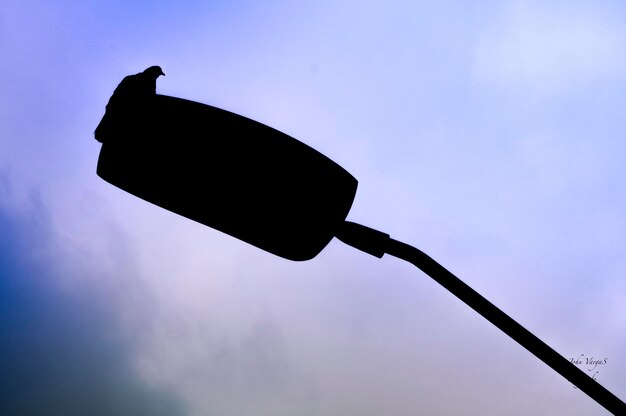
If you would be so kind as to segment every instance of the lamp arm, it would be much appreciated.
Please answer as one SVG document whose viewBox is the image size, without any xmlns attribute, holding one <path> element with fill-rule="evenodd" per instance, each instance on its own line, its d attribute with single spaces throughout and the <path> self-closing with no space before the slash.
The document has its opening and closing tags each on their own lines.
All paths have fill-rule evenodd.
<svg viewBox="0 0 626 416">
<path fill-rule="evenodd" d="M 396 240 L 381 232 L 352 222 L 346 221 L 335 236 L 340 240 L 358 249 L 380 258 L 386 253 L 411 263 L 421 270 L 470 307 L 513 339 L 518 343 L 609 411 L 615 415 L 626 415 L 626 405 L 617 397 L 517 322 L 421 250 Z"/>
</svg>

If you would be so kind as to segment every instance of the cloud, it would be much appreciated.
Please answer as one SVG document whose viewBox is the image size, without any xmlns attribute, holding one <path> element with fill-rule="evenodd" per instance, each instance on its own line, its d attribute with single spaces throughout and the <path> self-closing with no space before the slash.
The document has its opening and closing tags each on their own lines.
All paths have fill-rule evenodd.
<svg viewBox="0 0 626 416">
<path fill-rule="evenodd" d="M 620 74 L 625 69 L 622 48 L 625 39 L 624 32 L 605 8 L 581 7 L 567 3 L 551 5 L 545 3 L 516 1 L 493 23 L 485 28 L 475 51 L 474 74 L 480 82 L 501 87 L 531 88 L 538 91 L 555 92 L 567 88 L 576 88 L 581 84 L 586 85 L 602 79 Z"/>
<path fill-rule="evenodd" d="M 31 203 L 16 211 L 5 203 L 10 194 L 5 185 L 2 190 L 3 203 L 0 207 L 0 348 L 0 414 L 93 415 L 118 415 L 143 414 L 171 416 L 183 414 L 183 408 L 173 396 L 140 380 L 135 372 L 126 335 L 110 308 L 112 304 L 91 286 L 76 284 L 85 280 L 77 276 L 59 276 L 58 258 L 53 255 L 61 253 L 45 204 L 35 191 L 31 193 Z M 96 278 L 107 278 L 98 267 L 98 261 L 75 258 L 63 259 L 91 266 L 73 270 Z M 7 184 L 4 176 L 0 182 Z"/>
</svg>

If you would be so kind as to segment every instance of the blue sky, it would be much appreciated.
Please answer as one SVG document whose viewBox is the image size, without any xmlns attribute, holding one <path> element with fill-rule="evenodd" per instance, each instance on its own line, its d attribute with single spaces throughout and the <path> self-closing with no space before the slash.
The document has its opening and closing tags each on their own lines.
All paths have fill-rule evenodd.
<svg viewBox="0 0 626 416">
<path fill-rule="evenodd" d="M 385 255 L 380 261 L 334 241 L 315 259 L 301 264 L 284 260 L 134 198 L 95 176 L 99 145 L 91 135 L 114 88 L 123 77 L 158 63 L 168 75 L 158 80 L 158 92 L 203 102 L 245 115 L 298 138 L 338 162 L 360 181 L 350 218 L 424 250 L 566 357 L 608 358 L 595 377 L 620 398 L 626 398 L 626 258 L 626 193 L 622 185 L 626 172 L 626 108 L 625 7 L 621 2 L 455 1 L 329 2 L 58 2 L 8 0 L 0 8 L 0 84 L 0 249 L 2 365 L 0 409 L 16 414 L 117 414 L 246 415 L 379 414 L 603 415 L 607 412 L 411 265 Z"/>
</svg>

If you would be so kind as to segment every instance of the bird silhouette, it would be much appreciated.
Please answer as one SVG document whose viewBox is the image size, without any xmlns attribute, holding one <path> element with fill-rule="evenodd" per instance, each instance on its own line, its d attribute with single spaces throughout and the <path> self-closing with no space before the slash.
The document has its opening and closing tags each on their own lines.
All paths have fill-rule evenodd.
<svg viewBox="0 0 626 416">
<path fill-rule="evenodd" d="M 94 132 L 95 139 L 101 142 L 111 138 L 114 134 L 114 125 L 112 121 L 115 119 L 115 127 L 123 126 L 134 120 L 138 120 L 142 116 L 147 114 L 147 106 L 156 93 L 156 81 L 159 76 L 165 75 L 160 66 L 151 66 L 142 72 L 124 77 L 114 91 L 107 104 L 104 116 L 96 128 Z"/>
</svg>

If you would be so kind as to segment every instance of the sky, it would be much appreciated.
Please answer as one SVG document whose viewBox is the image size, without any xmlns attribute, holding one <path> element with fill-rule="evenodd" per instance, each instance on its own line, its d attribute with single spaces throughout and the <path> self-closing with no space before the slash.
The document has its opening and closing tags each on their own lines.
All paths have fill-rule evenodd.
<svg viewBox="0 0 626 416">
<path fill-rule="evenodd" d="M 387 255 L 380 260 L 333 240 L 313 261 L 291 262 L 147 203 L 101 180 L 95 172 L 100 146 L 92 137 L 111 93 L 123 77 L 159 64 L 167 75 L 158 79 L 157 92 L 225 108 L 283 131 L 330 157 L 360 182 L 348 219 L 372 227 L 426 252 L 565 357 L 579 359 L 579 367 L 620 398 L 626 399 L 626 192 L 622 184 L 626 174 L 626 54 L 626 5 L 618 1 L 436 1 L 228 1 L 3 1 L 0 12 L 0 242 L 0 413 L 20 415 L 348 415 L 606 415 L 601 407 L 412 265 Z M 603 361 L 594 369 L 585 359 Z"/>
</svg>

